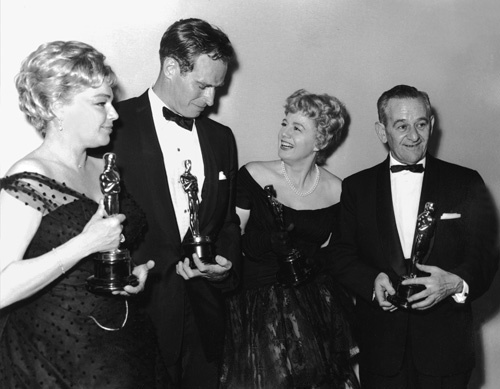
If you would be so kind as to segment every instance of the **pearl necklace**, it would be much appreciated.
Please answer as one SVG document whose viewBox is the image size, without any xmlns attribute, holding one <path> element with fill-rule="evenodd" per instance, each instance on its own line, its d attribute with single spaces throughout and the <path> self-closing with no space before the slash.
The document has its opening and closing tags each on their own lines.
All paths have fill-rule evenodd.
<svg viewBox="0 0 500 389">
<path fill-rule="evenodd" d="M 313 193 L 317 187 L 320 179 L 320 171 L 319 167 L 315 163 L 316 175 L 315 180 L 313 185 L 309 190 L 305 192 L 301 192 L 294 186 L 289 177 L 286 171 L 285 165 L 284 161 L 281 161 L 281 171 L 287 183 L 292 190 L 297 196 L 301 197 L 305 197 Z"/>
</svg>

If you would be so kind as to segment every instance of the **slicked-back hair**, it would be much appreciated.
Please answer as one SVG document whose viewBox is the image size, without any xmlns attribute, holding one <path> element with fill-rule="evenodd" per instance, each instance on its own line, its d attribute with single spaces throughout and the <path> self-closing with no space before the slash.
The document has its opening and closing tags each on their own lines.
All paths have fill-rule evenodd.
<svg viewBox="0 0 500 389">
<path fill-rule="evenodd" d="M 414 87 L 406 85 L 398 85 L 383 93 L 380 97 L 377 102 L 377 108 L 378 112 L 379 122 L 387 126 L 387 120 L 386 109 L 390 99 L 421 99 L 426 107 L 427 113 L 429 116 L 432 114 L 432 110 L 429 97 L 426 92 L 420 91 Z"/>
<path fill-rule="evenodd" d="M 325 163 L 332 150 L 340 143 L 347 115 L 344 105 L 335 97 L 325 94 L 312 94 L 301 88 L 295 92 L 286 99 L 285 110 L 285 114 L 299 112 L 315 121 L 317 129 L 316 136 L 316 146 L 320 149 L 316 155 L 316 163 L 321 166 Z"/>
<path fill-rule="evenodd" d="M 16 86 L 19 96 L 19 106 L 21 110 L 27 117 L 30 123 L 45 137 L 47 123 L 56 118 L 53 109 L 55 103 L 69 104 L 76 94 L 89 87 L 98 88 L 106 81 L 113 88 L 116 84 L 116 76 L 110 67 L 105 64 L 105 56 L 90 45 L 76 41 L 56 41 L 43 44 L 23 61 L 20 71 L 16 77 Z"/>
<path fill-rule="evenodd" d="M 164 34 L 161 40 L 159 54 L 162 67 L 166 57 L 174 58 L 178 63 L 182 74 L 189 72 L 193 70 L 195 60 L 202 54 L 206 54 L 213 60 L 220 60 L 227 64 L 232 61 L 234 55 L 234 51 L 230 41 L 226 34 L 216 27 L 211 25 L 205 21 L 198 19 L 192 18 L 190 19 L 182 19 L 176 22 L 169 27 Z"/>
</svg>

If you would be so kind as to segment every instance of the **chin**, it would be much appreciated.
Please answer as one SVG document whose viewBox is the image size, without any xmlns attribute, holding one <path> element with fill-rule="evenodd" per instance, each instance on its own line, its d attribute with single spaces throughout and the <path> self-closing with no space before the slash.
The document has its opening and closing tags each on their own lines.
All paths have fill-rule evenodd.
<svg viewBox="0 0 500 389">
<path fill-rule="evenodd" d="M 184 117 L 188 118 L 189 119 L 195 119 L 197 118 L 202 114 L 203 110 L 199 111 L 198 111 L 194 113 L 190 113 L 185 115 Z"/>
<path fill-rule="evenodd" d="M 419 156 L 417 157 L 411 158 L 410 161 L 412 161 L 407 163 L 409 164 L 416 164 L 424 158 L 424 156 Z"/>
<path fill-rule="evenodd" d="M 278 156 L 280 159 L 285 158 L 288 153 L 287 152 L 287 151 L 280 148 L 278 150 Z"/>
<path fill-rule="evenodd" d="M 109 144 L 110 142 L 110 136 L 108 135 L 99 138 L 97 143 L 94 147 L 93 145 L 94 148 L 105 146 Z"/>
</svg>

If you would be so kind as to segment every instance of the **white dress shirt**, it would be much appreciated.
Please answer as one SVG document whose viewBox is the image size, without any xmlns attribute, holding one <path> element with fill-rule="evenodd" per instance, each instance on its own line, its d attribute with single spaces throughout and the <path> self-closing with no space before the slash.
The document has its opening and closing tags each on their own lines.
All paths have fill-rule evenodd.
<svg viewBox="0 0 500 389">
<path fill-rule="evenodd" d="M 399 236 L 405 259 L 410 258 L 415 232 L 423 180 L 425 172 L 421 173 L 414 173 L 406 170 L 396 173 L 390 173 L 391 185 L 391 192 L 396 223 Z M 463 281 L 463 291 L 452 296 L 457 303 L 462 303 L 466 300 L 469 288 L 467 283 Z M 397 161 L 390 153 L 390 166 L 403 164 Z M 425 157 L 417 163 L 427 166 Z"/>
<path fill-rule="evenodd" d="M 406 170 L 396 173 L 390 172 L 392 200 L 396 223 L 405 259 L 410 257 L 414 238 L 423 179 L 424 173 L 414 173 Z M 397 165 L 403 165 L 390 154 L 390 166 Z M 425 156 L 419 163 L 423 164 L 425 169 Z"/>
<path fill-rule="evenodd" d="M 175 122 L 166 120 L 163 115 L 163 107 L 166 106 L 150 87 L 148 94 L 151 106 L 155 128 L 162 153 L 166 171 L 170 193 L 176 217 L 181 239 L 183 239 L 190 225 L 190 219 L 188 203 L 188 198 L 180 182 L 180 177 L 185 171 L 184 160 L 191 159 L 191 174 L 197 177 L 198 187 L 198 198 L 201 203 L 202 198 L 201 194 L 204 181 L 204 165 L 195 121 L 192 131 L 189 131 L 177 125 Z"/>
</svg>

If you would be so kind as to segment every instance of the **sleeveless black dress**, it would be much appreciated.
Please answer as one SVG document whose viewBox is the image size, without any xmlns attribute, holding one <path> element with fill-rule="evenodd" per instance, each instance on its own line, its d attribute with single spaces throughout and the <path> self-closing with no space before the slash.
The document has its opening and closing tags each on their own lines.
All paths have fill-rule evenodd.
<svg viewBox="0 0 500 389">
<path fill-rule="evenodd" d="M 0 388 L 155 388 L 155 372 L 156 344 L 151 323 L 139 305 L 136 297 L 100 296 L 89 293 L 85 287 L 87 278 L 93 274 L 92 255 L 81 261 L 45 288 L 29 298 L 18 302 L 0 311 L 0 380 Z M 41 223 L 25 254 L 24 258 L 32 258 L 44 254 L 80 233 L 88 221 L 96 211 L 98 206 L 94 201 L 56 181 L 39 174 L 24 172 L 0 179 L 0 188 L 43 214 Z M 138 240 L 145 223 L 144 215 L 127 193 L 122 193 L 121 210 L 127 217 L 124 227 L 125 243 L 129 246 Z"/>
<path fill-rule="evenodd" d="M 273 216 L 268 206 L 266 193 L 243 166 L 238 175 L 237 207 L 252 210 L 242 240 L 244 254 L 242 290 L 227 300 L 228 316 L 222 382 L 222 388 L 358 388 L 357 379 L 352 368 L 352 358 L 358 350 L 351 336 L 350 319 L 352 312 L 352 301 L 344 289 L 324 272 L 320 253 L 322 245 L 337 232 L 339 205 L 313 210 L 296 210 L 283 206 L 284 225 L 295 224 L 291 236 L 296 248 L 306 255 L 316 275 L 311 280 L 298 286 L 286 288 L 276 283 L 276 273 L 279 268 L 276 255 L 271 249 L 269 235 L 275 227 Z"/>
</svg>

